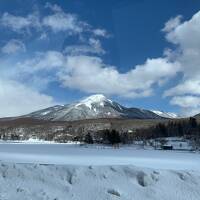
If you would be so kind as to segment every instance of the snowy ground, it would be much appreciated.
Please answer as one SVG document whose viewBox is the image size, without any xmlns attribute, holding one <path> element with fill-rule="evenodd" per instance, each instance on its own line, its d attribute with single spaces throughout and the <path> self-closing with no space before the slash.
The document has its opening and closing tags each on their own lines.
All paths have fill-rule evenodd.
<svg viewBox="0 0 200 200">
<path fill-rule="evenodd" d="M 26 200 L 28 199 L 45 200 L 113 200 L 117 199 L 126 200 L 200 200 L 200 154 L 198 153 L 145 150 L 137 150 L 132 147 L 128 147 L 117 149 L 97 147 L 89 147 L 87 148 L 72 144 L 18 144 L 0 143 L 0 200 Z"/>
<path fill-rule="evenodd" d="M 199 200 L 200 194 L 200 173 L 196 171 L 190 171 L 154 170 L 153 169 L 141 168 L 130 166 L 91 166 L 49 165 L 27 164 L 9 164 L 2 163 L 0 166 L 0 200 L 28 200 L 26 199 L 46 200 L 121 200 Z"/>
<path fill-rule="evenodd" d="M 189 169 L 198 170 L 200 165 L 200 153 L 182 152 L 177 152 L 157 150 L 144 150 L 140 149 L 138 150 L 133 147 L 126 147 L 117 149 L 102 147 L 97 148 L 91 147 L 80 147 L 79 145 L 61 144 L 17 144 L 2 143 L 0 146 L 0 160 L 5 162 L 26 163 L 51 164 L 59 164 L 82 165 L 102 165 L 132 165 L 142 167 L 147 167 L 157 169 Z"/>
</svg>

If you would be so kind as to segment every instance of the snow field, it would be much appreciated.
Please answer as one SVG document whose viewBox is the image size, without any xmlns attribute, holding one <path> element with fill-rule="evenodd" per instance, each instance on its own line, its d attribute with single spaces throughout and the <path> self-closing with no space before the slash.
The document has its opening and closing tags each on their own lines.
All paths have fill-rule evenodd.
<svg viewBox="0 0 200 200">
<path fill-rule="evenodd" d="M 200 200 L 200 153 L 195 153 L 152 150 L 139 150 L 132 147 L 124 147 L 119 149 L 105 148 L 94 146 L 82 147 L 78 145 L 70 144 L 15 144 L 4 143 L 0 145 L 0 200 L 91 200 L 173 200 Z"/>
<path fill-rule="evenodd" d="M 193 171 L 158 170 L 129 166 L 87 166 L 57 165 L 23 164 L 0 163 L 0 199 L 5 200 L 25 200 L 29 199 L 46 200 L 62 200 L 66 199 L 75 200 L 114 200 L 116 199 L 131 200 L 199 200 L 200 194 L 200 173 Z"/>
<path fill-rule="evenodd" d="M 140 167 L 146 167 L 156 169 L 163 169 L 186 170 L 199 170 L 200 166 L 200 153 L 182 152 L 170 151 L 154 150 L 149 150 L 135 149 L 135 147 L 124 147 L 117 149 L 110 147 L 86 146 L 86 147 L 77 145 L 69 144 L 12 144 L 6 143 L 4 144 L 0 144 L 0 160 L 4 162 L 19 163 L 55 164 L 62 165 L 73 165 L 84 166 L 94 165 L 98 166 L 117 165 L 132 165 Z"/>
</svg>

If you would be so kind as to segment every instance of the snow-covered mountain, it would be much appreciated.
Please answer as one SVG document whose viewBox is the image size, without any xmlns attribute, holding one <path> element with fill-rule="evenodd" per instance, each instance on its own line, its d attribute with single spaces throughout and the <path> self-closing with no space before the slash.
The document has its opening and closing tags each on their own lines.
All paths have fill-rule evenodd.
<svg viewBox="0 0 200 200">
<path fill-rule="evenodd" d="M 155 114 L 165 118 L 179 118 L 179 117 L 176 113 L 168 112 L 153 110 L 152 109 L 153 114 L 154 112 Z"/>
<path fill-rule="evenodd" d="M 198 119 L 200 119 L 200 112 L 198 115 L 197 113 L 194 117 Z"/>
<path fill-rule="evenodd" d="M 103 95 L 100 94 L 94 95 L 88 97 L 84 99 L 79 102 L 73 104 L 69 104 L 61 106 L 59 105 L 41 110 L 32 113 L 28 115 L 25 116 L 40 119 L 50 120 L 57 121 L 67 121 L 87 119 L 104 118 L 122 118 L 145 119 L 157 119 L 162 118 L 159 116 L 152 111 L 136 108 L 128 108 L 121 105 L 107 98 Z"/>
</svg>

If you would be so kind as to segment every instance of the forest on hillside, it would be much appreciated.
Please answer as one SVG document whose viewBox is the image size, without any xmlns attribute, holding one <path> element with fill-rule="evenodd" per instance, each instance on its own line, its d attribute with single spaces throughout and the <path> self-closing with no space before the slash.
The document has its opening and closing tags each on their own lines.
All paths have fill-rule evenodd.
<svg viewBox="0 0 200 200">
<path fill-rule="evenodd" d="M 88 143 L 101 143 L 112 144 L 118 143 L 129 144 L 134 142 L 135 141 L 144 141 L 144 142 L 151 139 L 159 139 L 163 140 L 163 138 L 172 137 L 183 137 L 186 139 L 190 140 L 193 145 L 196 149 L 200 147 L 200 123 L 198 123 L 196 119 L 191 117 L 192 118 L 181 120 L 172 120 L 167 122 L 169 123 L 158 123 L 157 125 L 146 128 L 142 128 L 131 131 L 122 132 L 112 129 L 114 130 L 108 130 L 108 129 L 96 132 L 97 133 L 87 133 L 84 137 L 79 139 Z"/>
</svg>

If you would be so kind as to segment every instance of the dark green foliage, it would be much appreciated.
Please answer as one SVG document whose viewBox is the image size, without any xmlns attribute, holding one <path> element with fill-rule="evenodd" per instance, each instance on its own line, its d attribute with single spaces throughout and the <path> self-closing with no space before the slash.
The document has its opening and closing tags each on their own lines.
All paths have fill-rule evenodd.
<svg viewBox="0 0 200 200">
<path fill-rule="evenodd" d="M 178 136 L 183 136 L 184 132 L 183 129 L 183 125 L 180 123 L 178 123 Z"/>
<path fill-rule="evenodd" d="M 85 143 L 92 144 L 94 143 L 93 138 L 90 133 L 87 133 L 85 136 L 84 141 Z"/>
<path fill-rule="evenodd" d="M 105 143 L 112 144 L 112 145 L 121 143 L 121 139 L 118 131 L 117 131 L 113 129 L 114 130 L 109 131 L 111 130 L 105 130 L 103 136 L 103 143 Z"/>
<path fill-rule="evenodd" d="M 190 116 L 189 123 L 191 127 L 192 128 L 196 128 L 197 126 L 197 122 L 195 118 L 191 117 Z"/>
<path fill-rule="evenodd" d="M 170 121 L 167 123 L 160 123 L 155 126 L 150 127 L 145 129 L 140 129 L 136 130 L 135 136 L 135 140 L 144 140 L 142 141 L 149 139 L 161 138 L 170 137 L 174 137 L 178 136 L 180 137 L 184 136 L 184 137 L 193 141 L 196 146 L 200 147 L 200 124 L 198 124 L 195 118 L 191 118 L 183 120 Z"/>
<path fill-rule="evenodd" d="M 117 130 L 112 130 L 109 135 L 109 141 L 113 146 L 113 144 L 117 144 L 121 142 L 120 135 L 119 137 L 119 132 L 115 131 Z"/>
</svg>

